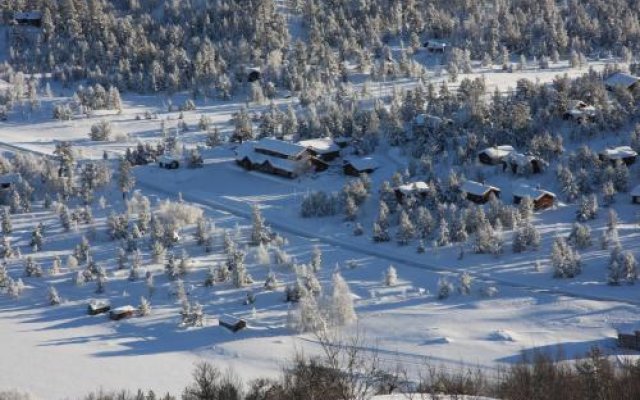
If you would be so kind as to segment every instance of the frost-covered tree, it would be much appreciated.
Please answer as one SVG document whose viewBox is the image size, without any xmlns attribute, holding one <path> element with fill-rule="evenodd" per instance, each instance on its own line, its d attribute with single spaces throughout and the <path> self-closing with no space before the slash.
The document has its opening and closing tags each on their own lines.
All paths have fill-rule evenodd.
<svg viewBox="0 0 640 400">
<path fill-rule="evenodd" d="M 132 167 L 129 161 L 125 158 L 121 157 L 119 161 L 118 168 L 118 186 L 123 196 L 123 199 L 126 198 L 127 193 L 131 191 L 135 185 L 135 178 L 132 173 Z"/>
<path fill-rule="evenodd" d="M 7 208 L 8 207 L 2 207 L 0 213 L 1 211 L 1 215 L 2 221 L 1 220 L 2 228 L 2 232 L 5 236 L 6 235 L 10 234 L 12 231 L 12 224 L 10 214 Z"/>
<path fill-rule="evenodd" d="M 60 274 L 62 265 L 62 262 L 60 257 L 56 255 L 53 260 L 52 263 L 49 273 L 50 275 L 54 276 Z"/>
<path fill-rule="evenodd" d="M 442 217 L 439 224 L 439 228 L 438 235 L 436 241 L 437 245 L 443 247 L 441 246 L 446 246 L 450 244 L 450 235 L 447 221 L 443 218 Z"/>
<path fill-rule="evenodd" d="M 61 299 L 57 290 L 54 286 L 50 286 L 48 290 L 48 300 L 49 304 L 53 306 L 58 305 L 61 303 Z"/>
<path fill-rule="evenodd" d="M 252 280 L 246 269 L 244 262 L 245 257 L 245 253 L 237 249 L 231 256 L 228 261 L 228 267 L 232 274 L 232 278 L 234 286 L 240 288 L 252 283 Z"/>
<path fill-rule="evenodd" d="M 251 240 L 251 244 L 255 246 L 268 243 L 270 240 L 271 236 L 267 227 L 266 227 L 264 219 L 258 206 L 253 204 L 252 209 L 252 223 Z"/>
<path fill-rule="evenodd" d="M 317 245 L 313 247 L 311 258 L 310 267 L 311 265 L 311 270 L 315 273 L 319 272 L 322 268 L 322 252 L 319 246 L 318 247 Z"/>
<path fill-rule="evenodd" d="M 450 296 L 453 291 L 453 286 L 446 277 L 441 277 L 438 281 L 438 299 L 442 300 L 446 299 Z"/>
<path fill-rule="evenodd" d="M 109 141 L 112 134 L 112 127 L 110 122 L 106 120 L 101 120 L 91 126 L 91 129 L 89 134 L 89 138 L 94 141 Z"/>
<path fill-rule="evenodd" d="M 574 244 L 576 248 L 581 249 L 586 249 L 592 245 L 591 230 L 588 225 L 578 223 L 574 223 L 571 233 L 569 237 Z"/>
<path fill-rule="evenodd" d="M 42 231 L 43 227 L 42 224 L 38 224 L 34 229 L 31 234 L 31 238 L 30 245 L 31 246 L 33 251 L 36 252 L 41 250 L 43 245 L 43 235 Z"/>
<path fill-rule="evenodd" d="M 332 291 L 329 300 L 329 314 L 332 325 L 337 326 L 343 326 L 355 322 L 357 318 L 354 306 L 352 294 L 347 283 L 339 272 L 335 271 L 332 277 Z"/>
<path fill-rule="evenodd" d="M 397 278 L 398 280 L 396 268 L 392 265 L 390 265 L 387 269 L 384 274 L 384 284 L 387 286 L 395 286 L 397 283 Z"/>
<path fill-rule="evenodd" d="M 26 277 L 40 277 L 44 274 L 43 273 L 42 269 L 39 263 L 34 260 L 33 257 L 29 256 L 25 259 L 24 266 L 24 273 Z"/>
<path fill-rule="evenodd" d="M 169 253 L 166 258 L 165 267 L 165 273 L 170 280 L 174 280 L 180 275 L 175 255 L 173 253 Z"/>
<path fill-rule="evenodd" d="M 554 277 L 559 278 L 573 278 L 580 274 L 582 270 L 582 265 L 581 260 L 577 252 L 569 246 L 565 238 L 560 236 L 555 238 L 551 251 L 551 262 L 554 269 Z"/>
<path fill-rule="evenodd" d="M 149 300 L 143 296 L 141 296 L 140 301 L 140 303 L 138 307 L 138 314 L 141 316 L 146 316 L 150 314 L 151 312 L 151 304 Z"/>
<path fill-rule="evenodd" d="M 472 282 L 473 280 L 471 276 L 468 272 L 464 271 L 459 276 L 459 283 L 458 290 L 460 294 L 465 295 L 469 295 L 471 294 L 471 290 Z"/>
<path fill-rule="evenodd" d="M 270 291 L 276 290 L 280 285 L 280 283 L 277 278 L 276 274 L 272 271 L 270 270 L 267 275 L 264 285 L 264 289 Z"/>
<path fill-rule="evenodd" d="M 313 332 L 324 329 L 326 322 L 315 297 L 310 295 L 304 295 L 298 301 L 296 307 L 290 310 L 288 318 L 288 324 L 289 328 L 298 333 Z"/>
<path fill-rule="evenodd" d="M 373 227 L 372 238 L 374 242 L 387 242 L 391 240 L 391 238 L 387 229 L 387 228 L 382 227 L 378 222 L 374 222 Z"/>
<path fill-rule="evenodd" d="M 398 244 L 403 245 L 407 244 L 415 237 L 416 231 L 415 227 L 411 221 L 407 213 L 403 209 L 399 215 L 399 224 L 397 234 L 397 238 Z"/>
</svg>

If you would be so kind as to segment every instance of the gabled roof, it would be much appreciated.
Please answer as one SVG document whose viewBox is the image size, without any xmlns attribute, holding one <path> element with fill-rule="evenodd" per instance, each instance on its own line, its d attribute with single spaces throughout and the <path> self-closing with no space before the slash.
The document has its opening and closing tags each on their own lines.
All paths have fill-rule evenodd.
<svg viewBox="0 0 640 400">
<path fill-rule="evenodd" d="M 299 171 L 301 164 L 299 161 L 295 161 L 286 159 L 282 159 L 275 157 L 266 157 L 264 163 L 268 163 L 276 169 L 292 173 L 295 173 Z"/>
<path fill-rule="evenodd" d="M 425 192 L 429 190 L 429 186 L 425 182 L 421 181 L 416 181 L 418 182 L 413 182 L 405 184 L 398 186 L 396 190 L 400 191 L 404 194 L 408 194 L 415 193 Z"/>
<path fill-rule="evenodd" d="M 630 146 L 618 146 L 620 147 L 610 148 L 606 149 L 600 152 L 599 154 L 606 158 L 611 160 L 615 160 L 622 159 L 630 157 L 637 157 L 637 152 L 633 150 Z"/>
<path fill-rule="evenodd" d="M 324 154 L 334 152 L 336 152 L 340 150 L 339 146 L 329 137 L 324 137 L 326 138 L 321 138 L 299 141 L 298 145 L 308 148 L 319 154 Z"/>
<path fill-rule="evenodd" d="M 528 185 L 519 185 L 514 187 L 512 192 L 514 196 L 523 198 L 528 197 L 535 201 L 536 201 L 547 195 L 551 196 L 555 198 L 556 196 L 551 192 L 541 189 L 532 187 Z"/>
<path fill-rule="evenodd" d="M 495 191 L 500 192 L 500 189 L 494 186 L 489 185 L 474 181 L 467 180 L 462 184 L 461 189 L 463 192 L 479 196 L 483 196 L 491 191 Z"/>
<path fill-rule="evenodd" d="M 495 146 L 487 148 L 481 151 L 480 154 L 486 154 L 488 157 L 496 159 L 503 158 L 516 151 L 511 145 L 502 145 L 500 146 Z"/>
<path fill-rule="evenodd" d="M 606 78 L 604 82 L 606 86 L 612 88 L 620 86 L 623 87 L 628 88 L 630 87 L 639 81 L 639 78 L 632 75 L 625 73 L 619 72 L 613 74 Z"/>
<path fill-rule="evenodd" d="M 291 157 L 296 156 L 305 151 L 306 147 L 296 144 L 275 139 L 269 138 L 264 138 L 254 143 L 254 150 L 263 150 L 284 155 Z"/>
<path fill-rule="evenodd" d="M 126 305 L 124 306 L 118 307 L 111 310 L 111 313 L 114 314 L 121 314 L 130 312 L 134 312 L 136 309 L 136 308 L 130 305 Z"/>
<path fill-rule="evenodd" d="M 379 164 L 374 158 L 370 157 L 365 157 L 361 158 L 351 158 L 344 161 L 345 165 L 349 164 L 359 171 L 370 170 L 374 170 L 378 168 Z"/>
</svg>

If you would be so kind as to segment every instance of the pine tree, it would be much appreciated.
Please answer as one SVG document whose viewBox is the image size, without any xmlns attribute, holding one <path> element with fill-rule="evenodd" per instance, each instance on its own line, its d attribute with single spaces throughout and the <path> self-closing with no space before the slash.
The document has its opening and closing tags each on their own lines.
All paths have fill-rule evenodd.
<svg viewBox="0 0 640 400">
<path fill-rule="evenodd" d="M 450 237 L 449 232 L 448 225 L 445 219 L 443 217 L 440 221 L 439 228 L 438 237 L 436 241 L 437 245 L 441 247 L 446 246 L 450 243 Z"/>
<path fill-rule="evenodd" d="M 251 240 L 251 244 L 255 246 L 268 243 L 270 239 L 270 235 L 266 226 L 260 210 L 257 205 L 252 205 L 252 225 Z"/>
<path fill-rule="evenodd" d="M 458 290 L 460 294 L 465 295 L 470 295 L 471 293 L 472 278 L 470 274 L 467 271 L 463 272 L 459 275 L 459 285 Z"/>
<path fill-rule="evenodd" d="M 237 250 L 232 257 L 233 261 L 232 266 L 229 268 L 232 272 L 233 283 L 235 287 L 239 288 L 245 286 L 251 282 L 251 280 L 246 270 L 244 262 L 245 255 L 244 252 Z"/>
<path fill-rule="evenodd" d="M 316 273 L 320 271 L 322 267 L 322 252 L 319 246 L 315 245 L 317 246 L 314 246 L 312 252 L 312 256 L 310 265 L 313 272 Z"/>
<path fill-rule="evenodd" d="M 438 299 L 443 300 L 448 298 L 452 292 L 453 291 L 453 287 L 446 277 L 441 277 L 438 281 Z"/>
<path fill-rule="evenodd" d="M 41 266 L 30 256 L 28 256 L 25 261 L 25 265 L 24 269 L 26 278 L 27 277 L 41 277 L 43 274 Z"/>
<path fill-rule="evenodd" d="M 403 209 L 399 215 L 399 225 L 397 235 L 398 244 L 405 245 L 409 243 L 415 236 L 416 230 L 407 213 Z"/>
<path fill-rule="evenodd" d="M 270 270 L 267 275 L 264 285 L 265 290 L 272 291 L 277 289 L 280 285 L 280 283 L 277 278 L 276 274 L 272 271 Z"/>
<path fill-rule="evenodd" d="M 353 302 L 353 297 L 347 283 L 338 271 L 333 274 L 332 281 L 332 293 L 330 297 L 330 311 L 331 321 L 334 326 L 343 326 L 354 322 L 357 318 Z"/>
<path fill-rule="evenodd" d="M 138 307 L 138 312 L 140 316 L 148 316 L 151 312 L 151 304 L 148 299 L 143 296 L 141 296 L 140 301 L 140 303 Z"/>
<path fill-rule="evenodd" d="M 374 242 L 387 242 L 391 239 L 389 234 L 386 228 L 384 228 L 376 222 L 374 222 L 373 227 L 373 229 L 372 238 Z"/>
<path fill-rule="evenodd" d="M 135 178 L 132 173 L 132 167 L 129 161 L 125 158 L 121 157 L 119 161 L 118 172 L 118 186 L 123 195 L 123 198 L 125 198 L 127 193 L 131 191 L 135 185 Z"/>
<path fill-rule="evenodd" d="M 169 280 L 174 280 L 179 276 L 179 272 L 178 267 L 176 263 L 175 255 L 172 253 L 167 254 L 167 259 L 165 265 L 165 272 Z"/>
<path fill-rule="evenodd" d="M 62 302 L 58 293 L 58 292 L 54 286 L 50 286 L 48 290 L 48 300 L 49 304 L 53 306 L 58 305 Z"/>
<path fill-rule="evenodd" d="M 392 265 L 390 265 L 385 272 L 384 277 L 384 282 L 386 286 L 395 286 L 397 283 L 397 273 L 396 268 Z"/>
<path fill-rule="evenodd" d="M 52 265 L 50 271 L 50 275 L 54 276 L 60 274 L 61 270 L 61 266 L 62 262 L 60 257 L 56 255 L 53 260 Z"/>
<path fill-rule="evenodd" d="M 2 215 L 1 214 L 2 220 L 2 232 L 5 236 L 11 233 L 12 231 L 12 225 L 10 215 L 7 208 L 6 207 L 2 207 L 1 211 Z"/>
<path fill-rule="evenodd" d="M 627 283 L 632 284 L 636 282 L 637 276 L 637 263 L 635 257 L 633 253 L 629 251 L 625 251 L 620 256 L 621 260 L 620 264 L 623 271 L 624 276 Z"/>
</svg>

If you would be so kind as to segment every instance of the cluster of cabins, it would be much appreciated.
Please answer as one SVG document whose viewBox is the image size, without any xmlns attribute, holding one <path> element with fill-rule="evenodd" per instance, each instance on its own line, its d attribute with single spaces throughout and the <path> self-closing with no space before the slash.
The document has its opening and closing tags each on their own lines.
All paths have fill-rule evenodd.
<svg viewBox="0 0 640 400">
<path fill-rule="evenodd" d="M 336 140 L 329 138 L 322 138 L 306 140 L 295 143 L 272 138 L 265 138 L 255 141 L 245 142 L 239 145 L 236 151 L 236 162 L 245 169 L 258 171 L 289 178 L 294 178 L 309 172 L 321 172 L 326 170 L 341 157 L 341 151 L 349 143 L 345 140 Z M 372 173 L 380 166 L 373 158 L 367 157 L 343 158 L 342 169 L 345 174 L 357 176 L 363 173 Z"/>
</svg>

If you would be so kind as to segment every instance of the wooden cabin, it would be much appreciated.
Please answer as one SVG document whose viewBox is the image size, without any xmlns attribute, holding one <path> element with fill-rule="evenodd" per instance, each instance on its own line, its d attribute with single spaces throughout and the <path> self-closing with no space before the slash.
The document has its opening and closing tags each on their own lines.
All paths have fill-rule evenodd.
<svg viewBox="0 0 640 400">
<path fill-rule="evenodd" d="M 520 174 L 533 173 L 535 174 L 542 173 L 547 164 L 544 160 L 531 155 L 527 155 L 520 153 L 513 152 L 508 155 L 506 161 L 513 174 Z"/>
<path fill-rule="evenodd" d="M 431 39 L 424 43 L 424 47 L 430 52 L 435 53 L 444 53 L 447 49 L 449 46 L 447 42 L 441 40 Z"/>
<path fill-rule="evenodd" d="M 604 162 L 608 161 L 615 165 L 619 161 L 621 161 L 628 165 L 635 163 L 637 156 L 637 152 L 633 150 L 630 146 L 621 146 L 613 148 L 608 148 L 600 152 L 599 153 L 599 159 Z"/>
<path fill-rule="evenodd" d="M 640 204 L 640 185 L 639 185 L 634 188 L 633 189 L 630 193 L 632 199 L 632 203 L 636 204 Z"/>
<path fill-rule="evenodd" d="M 135 313 L 136 312 L 136 308 L 130 305 L 127 305 L 110 310 L 109 314 L 109 318 L 112 320 L 120 320 L 132 317 Z"/>
<path fill-rule="evenodd" d="M 426 182 L 421 181 L 417 181 L 398 186 L 394 191 L 396 198 L 399 203 L 403 203 L 404 199 L 411 196 L 425 198 L 429 191 L 429 187 Z"/>
<path fill-rule="evenodd" d="M 43 15 L 41 11 L 34 10 L 34 11 L 19 12 L 15 12 L 13 16 L 13 24 L 20 26 L 30 26 L 40 28 L 42 24 Z"/>
<path fill-rule="evenodd" d="M 109 302 L 105 300 L 106 301 L 93 301 L 89 303 L 87 311 L 89 315 L 97 315 L 106 313 L 110 311 L 111 307 Z"/>
<path fill-rule="evenodd" d="M 623 88 L 629 90 L 633 90 L 638 86 L 639 78 L 630 74 L 621 72 L 618 72 L 611 75 L 604 80 L 605 87 L 609 90 L 614 90 L 618 88 Z"/>
<path fill-rule="evenodd" d="M 512 146 L 508 145 L 503 145 L 501 146 L 495 146 L 487 148 L 483 150 L 478 153 L 478 159 L 480 163 L 488 165 L 496 165 L 503 164 L 511 153 L 515 152 L 515 150 Z"/>
<path fill-rule="evenodd" d="M 629 349 L 636 350 L 640 350 L 640 331 L 636 330 L 633 334 L 618 333 L 617 343 L 619 347 Z"/>
<path fill-rule="evenodd" d="M 556 196 L 551 192 L 537 188 L 534 188 L 526 185 L 522 185 L 513 189 L 513 203 L 517 205 L 526 197 L 528 197 L 532 199 L 535 210 L 541 210 L 551 208 L 555 204 Z"/>
<path fill-rule="evenodd" d="M 163 155 L 158 159 L 158 164 L 160 168 L 169 169 L 178 169 L 180 165 L 180 161 L 179 158 L 171 155 Z"/>
<path fill-rule="evenodd" d="M 567 111 L 563 115 L 563 119 L 567 120 L 571 120 L 582 123 L 592 119 L 596 116 L 596 108 L 580 100 L 572 100 L 568 102 Z"/>
<path fill-rule="evenodd" d="M 329 162 L 334 160 L 340 156 L 340 148 L 330 137 L 324 137 L 326 138 L 311 139 L 298 142 L 298 145 L 302 146 L 307 148 L 312 155 L 320 159 L 325 162 Z"/>
<path fill-rule="evenodd" d="M 243 143 L 236 148 L 236 163 L 244 168 L 248 170 L 255 170 L 271 174 L 290 178 L 294 178 L 308 171 L 323 171 L 328 168 L 328 164 L 323 160 L 313 155 L 311 151 L 305 147 L 300 145 L 280 140 L 268 138 L 265 138 L 255 142 L 247 142 Z"/>
<path fill-rule="evenodd" d="M 228 329 L 232 332 L 235 333 L 247 327 L 247 323 L 244 319 L 238 318 L 228 315 L 223 315 L 218 318 L 219 325 Z"/>
<path fill-rule="evenodd" d="M 371 157 L 364 157 L 362 158 L 353 158 L 344 160 L 343 166 L 343 170 L 344 174 L 354 176 L 358 176 L 364 173 L 368 174 L 372 173 L 380 167 L 377 161 Z"/>
<path fill-rule="evenodd" d="M 499 198 L 501 192 L 499 188 L 483 183 L 468 180 L 460 187 L 461 191 L 465 193 L 466 199 L 475 203 L 479 204 L 483 204 L 489 201 L 492 195 Z"/>
</svg>

